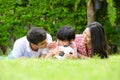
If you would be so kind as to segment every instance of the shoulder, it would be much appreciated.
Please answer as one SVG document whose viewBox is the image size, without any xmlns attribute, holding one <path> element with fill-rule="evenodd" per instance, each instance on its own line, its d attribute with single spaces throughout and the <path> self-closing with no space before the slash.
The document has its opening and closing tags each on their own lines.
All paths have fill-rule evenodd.
<svg viewBox="0 0 120 80">
<path fill-rule="evenodd" d="M 76 34 L 75 37 L 75 42 L 78 41 L 82 41 L 83 39 L 83 34 Z"/>
<path fill-rule="evenodd" d="M 83 35 L 81 34 L 77 34 L 74 41 L 76 44 L 76 46 L 84 46 L 84 42 Z"/>
<path fill-rule="evenodd" d="M 46 33 L 47 35 L 47 39 L 49 43 L 52 42 L 52 36 L 50 34 Z"/>
<path fill-rule="evenodd" d="M 20 38 L 15 41 L 14 45 L 21 45 L 26 43 L 27 41 L 27 39 L 25 35 L 24 37 Z"/>
<path fill-rule="evenodd" d="M 51 37 L 52 36 L 48 33 L 46 33 L 47 37 Z"/>
<path fill-rule="evenodd" d="M 11 52 L 11 55 L 16 58 L 19 57 L 21 57 L 24 52 L 26 49 L 26 43 L 28 42 L 26 38 L 27 37 L 23 37 L 18 39 L 17 39 L 14 44 L 13 48 Z"/>
<path fill-rule="evenodd" d="M 75 37 L 78 38 L 83 38 L 83 34 L 76 34 Z"/>
</svg>

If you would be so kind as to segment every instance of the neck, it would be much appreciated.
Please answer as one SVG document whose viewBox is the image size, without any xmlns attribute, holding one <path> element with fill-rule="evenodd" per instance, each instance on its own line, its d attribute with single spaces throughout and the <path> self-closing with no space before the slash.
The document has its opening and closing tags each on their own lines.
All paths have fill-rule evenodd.
<svg viewBox="0 0 120 80">
<path fill-rule="evenodd" d="M 91 49 L 91 44 L 86 44 L 86 46 L 88 50 Z"/>
<path fill-rule="evenodd" d="M 37 52 L 38 50 L 38 49 L 35 44 L 30 43 L 30 47 L 32 50 Z"/>
</svg>

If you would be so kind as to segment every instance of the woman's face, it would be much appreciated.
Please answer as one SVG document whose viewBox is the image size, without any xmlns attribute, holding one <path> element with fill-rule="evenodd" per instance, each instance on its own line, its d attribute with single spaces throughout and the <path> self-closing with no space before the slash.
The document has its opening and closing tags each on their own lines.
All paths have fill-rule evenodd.
<svg viewBox="0 0 120 80">
<path fill-rule="evenodd" d="M 84 40 L 85 44 L 91 44 L 91 38 L 90 29 L 88 28 L 86 28 L 83 33 Z"/>
</svg>

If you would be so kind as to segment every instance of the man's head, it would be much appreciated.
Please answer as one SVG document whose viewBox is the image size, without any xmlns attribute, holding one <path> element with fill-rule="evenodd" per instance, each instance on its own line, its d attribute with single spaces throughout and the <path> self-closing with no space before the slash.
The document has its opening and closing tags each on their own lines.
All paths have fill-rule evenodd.
<svg viewBox="0 0 120 80">
<path fill-rule="evenodd" d="M 47 46 L 46 33 L 42 28 L 38 27 L 33 27 L 35 28 L 31 28 L 28 32 L 27 35 L 27 39 L 30 43 L 30 44 L 34 45 L 38 48 L 43 48 Z"/>
</svg>

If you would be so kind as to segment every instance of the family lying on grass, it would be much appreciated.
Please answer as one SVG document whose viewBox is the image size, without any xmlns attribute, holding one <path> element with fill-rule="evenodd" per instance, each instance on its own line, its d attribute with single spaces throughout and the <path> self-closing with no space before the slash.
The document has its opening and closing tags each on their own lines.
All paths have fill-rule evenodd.
<svg viewBox="0 0 120 80">
<path fill-rule="evenodd" d="M 106 37 L 105 34 L 103 27 L 99 22 L 94 22 L 90 24 L 89 24 L 83 32 L 82 34 L 75 34 L 74 30 L 71 27 L 67 26 L 63 26 L 57 31 L 56 36 L 57 40 L 56 41 L 52 41 L 52 38 L 50 34 L 49 34 L 41 28 L 39 27 L 35 27 L 29 30 L 26 36 L 23 37 L 15 41 L 13 48 L 11 52 L 8 56 L 8 58 L 24 58 L 22 57 L 35 58 L 33 57 L 37 58 L 41 57 L 42 58 L 48 58 L 65 59 L 77 59 L 82 58 L 82 59 L 94 56 L 95 55 L 97 55 L 101 57 L 102 58 L 107 58 L 108 56 L 106 51 L 107 51 Z"/>
</svg>

